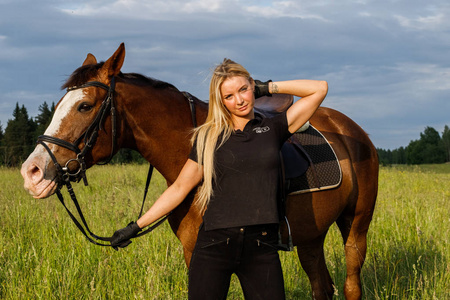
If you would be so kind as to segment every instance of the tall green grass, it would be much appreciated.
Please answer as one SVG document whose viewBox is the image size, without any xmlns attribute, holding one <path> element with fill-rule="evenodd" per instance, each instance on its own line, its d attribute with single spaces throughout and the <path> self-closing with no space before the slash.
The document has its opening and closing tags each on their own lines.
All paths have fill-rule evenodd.
<svg viewBox="0 0 450 300">
<path fill-rule="evenodd" d="M 0 168 L 0 299 L 187 299 L 187 272 L 180 243 L 166 223 L 152 233 L 134 241 L 130 246 L 117 252 L 111 249 L 90 244 L 75 227 L 55 196 L 44 200 L 35 200 L 24 191 L 19 170 Z M 449 248 L 450 224 L 450 165 L 417 167 L 386 167 L 381 169 L 378 201 L 369 234 L 367 259 L 362 273 L 364 299 L 450 299 L 450 252 Z M 88 171 L 89 186 L 85 187 L 80 183 L 74 187 L 92 231 L 100 235 L 111 235 L 115 230 L 124 226 L 131 220 L 135 220 L 139 211 L 147 170 L 146 166 L 131 165 L 94 167 Z M 282 252 L 281 256 L 288 299 L 311 299 L 309 282 L 295 254 Z M 325 251 L 330 273 L 336 285 L 336 299 L 344 299 L 342 289 L 345 279 L 345 261 L 342 243 L 337 227 L 333 225 L 326 240 Z M 153 179 L 148 198 L 152 202 L 165 188 L 165 180 L 157 173 Z M 233 278 L 228 299 L 243 299 L 237 279 Z M 65 194 L 68 203 L 70 198 Z"/>
</svg>

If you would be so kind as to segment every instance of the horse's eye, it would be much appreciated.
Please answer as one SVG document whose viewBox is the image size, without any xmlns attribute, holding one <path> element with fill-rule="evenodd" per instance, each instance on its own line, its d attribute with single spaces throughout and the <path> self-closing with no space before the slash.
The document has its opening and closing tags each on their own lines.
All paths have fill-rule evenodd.
<svg viewBox="0 0 450 300">
<path fill-rule="evenodd" d="M 83 103 L 79 105 L 78 110 L 80 112 L 86 112 L 90 111 L 93 107 L 93 106 L 87 103 Z"/>
</svg>

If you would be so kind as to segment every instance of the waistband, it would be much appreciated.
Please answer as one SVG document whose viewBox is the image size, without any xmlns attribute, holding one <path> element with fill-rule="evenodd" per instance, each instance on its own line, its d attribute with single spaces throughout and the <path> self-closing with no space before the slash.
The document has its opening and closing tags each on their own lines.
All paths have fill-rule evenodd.
<svg viewBox="0 0 450 300">
<path fill-rule="evenodd" d="M 262 231 L 278 231 L 279 225 L 280 224 L 274 223 L 272 224 L 263 224 L 244 226 L 233 227 L 229 228 L 225 228 L 209 230 L 206 232 L 216 232 L 223 231 L 221 232 L 240 233 L 249 233 L 247 234 L 256 233 Z M 200 230 L 205 231 L 204 224 L 202 223 L 200 227 Z"/>
</svg>

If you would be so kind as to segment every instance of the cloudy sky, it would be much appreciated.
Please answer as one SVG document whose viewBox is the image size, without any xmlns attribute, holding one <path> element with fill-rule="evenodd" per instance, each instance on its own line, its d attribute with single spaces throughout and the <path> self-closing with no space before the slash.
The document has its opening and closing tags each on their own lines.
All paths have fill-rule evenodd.
<svg viewBox="0 0 450 300">
<path fill-rule="evenodd" d="M 77 1 L 47 0 L 0 0 L 0 121 L 4 130 L 17 102 L 27 108 L 30 116 L 37 116 L 39 104 L 57 102 L 65 92 L 59 89 L 71 72 L 80 66 L 89 51 L 100 60 L 106 60 L 123 41 L 127 52 L 123 72 L 136 72 L 172 83 L 180 89 L 188 91 L 202 99 L 206 100 L 211 69 L 225 57 L 241 62 L 257 79 L 289 80 L 302 78 L 327 80 L 329 84 L 329 93 L 323 105 L 342 111 L 358 123 L 370 134 L 375 145 L 380 148 L 392 149 L 407 145 L 412 140 L 418 139 L 426 126 L 431 126 L 442 133 L 445 124 L 450 125 L 450 59 L 450 2 L 446 0 L 288 0 L 284 1 L 252 0 L 102 0 Z"/>
</svg>

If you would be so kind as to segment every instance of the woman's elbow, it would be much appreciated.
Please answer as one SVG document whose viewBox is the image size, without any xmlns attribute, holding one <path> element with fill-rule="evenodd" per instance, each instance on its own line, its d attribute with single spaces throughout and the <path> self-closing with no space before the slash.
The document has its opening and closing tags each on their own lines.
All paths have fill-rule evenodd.
<svg viewBox="0 0 450 300">
<path fill-rule="evenodd" d="M 327 81 L 320 81 L 320 88 L 321 94 L 322 92 L 325 96 L 328 92 L 328 85 Z"/>
</svg>

